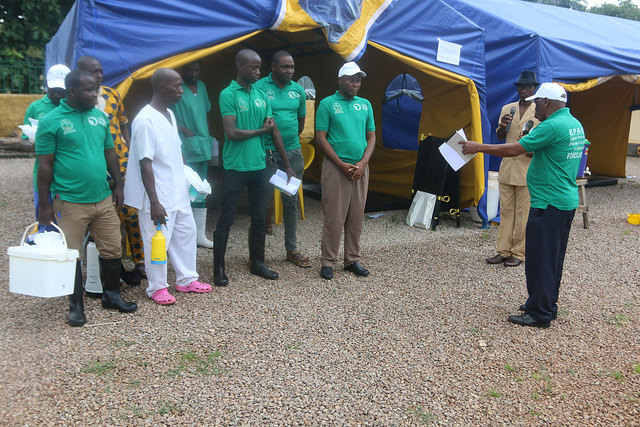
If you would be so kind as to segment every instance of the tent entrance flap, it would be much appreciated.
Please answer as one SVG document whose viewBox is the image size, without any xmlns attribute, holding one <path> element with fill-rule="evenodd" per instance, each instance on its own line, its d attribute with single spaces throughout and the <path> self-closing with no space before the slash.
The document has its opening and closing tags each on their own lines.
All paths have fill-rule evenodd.
<svg viewBox="0 0 640 427">
<path fill-rule="evenodd" d="M 405 72 L 413 76 L 423 90 L 424 102 L 430 106 L 421 113 L 416 143 L 420 134 L 446 137 L 459 128 L 466 128 L 468 136 L 481 141 L 479 104 L 477 92 L 472 81 L 466 78 L 399 54 L 371 41 L 359 63 L 369 74 L 363 81 L 361 96 L 370 100 L 373 105 L 377 131 L 377 145 L 370 164 L 370 190 L 403 198 L 410 198 L 417 152 L 384 148 L 382 134 L 382 108 L 387 85 L 394 77 Z M 125 100 L 128 110 L 134 115 L 150 97 L 150 88 L 147 80 L 141 80 L 151 75 L 153 70 L 161 66 L 179 67 L 198 58 L 202 65 L 201 78 L 207 86 L 213 106 L 210 116 L 211 133 L 220 141 L 224 141 L 218 105 L 218 94 L 235 77 L 234 56 L 241 48 L 252 48 L 264 57 L 262 75 L 268 74 L 270 56 L 277 50 L 285 48 L 292 53 L 296 61 L 296 77 L 309 76 L 315 86 L 318 100 L 337 91 L 337 71 L 344 62 L 340 56 L 329 49 L 326 41 L 318 43 L 318 30 L 314 29 L 292 33 L 273 31 L 262 31 L 211 47 L 181 54 L 158 62 L 133 73 L 133 83 Z M 484 188 L 482 157 L 478 156 L 474 163 L 464 168 L 462 174 L 462 206 L 477 202 L 481 196 Z M 319 181 L 319 162 L 323 161 L 321 155 L 304 175 Z M 314 110 L 306 114 L 315 114 Z"/>
</svg>

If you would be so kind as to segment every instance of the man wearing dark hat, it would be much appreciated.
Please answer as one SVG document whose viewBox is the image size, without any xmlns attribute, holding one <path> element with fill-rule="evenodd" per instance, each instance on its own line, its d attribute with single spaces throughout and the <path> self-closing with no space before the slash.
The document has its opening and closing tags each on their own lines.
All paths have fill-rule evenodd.
<svg viewBox="0 0 640 427">
<path fill-rule="evenodd" d="M 500 223 L 497 240 L 497 255 L 486 259 L 489 264 L 503 264 L 509 267 L 516 267 L 523 263 L 525 256 L 525 234 L 530 204 L 530 198 L 526 178 L 531 158 L 530 154 L 524 153 L 515 157 L 503 158 L 499 170 L 500 214 Z M 518 80 L 515 84 L 519 100 L 502 107 L 499 125 L 496 131 L 498 140 L 508 143 L 516 143 L 523 133 L 527 133 L 540 122 L 535 117 L 535 104 L 525 99 L 532 96 L 538 85 L 536 74 L 532 71 L 522 71 Z"/>
</svg>

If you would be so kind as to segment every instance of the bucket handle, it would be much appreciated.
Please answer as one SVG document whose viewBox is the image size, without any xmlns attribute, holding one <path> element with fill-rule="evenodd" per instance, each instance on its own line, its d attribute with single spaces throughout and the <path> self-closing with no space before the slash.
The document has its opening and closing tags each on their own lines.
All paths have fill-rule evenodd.
<svg viewBox="0 0 640 427">
<path fill-rule="evenodd" d="M 39 225 L 39 222 L 36 222 L 26 227 L 21 240 L 20 246 L 24 245 L 24 244 L 28 231 L 32 228 L 37 225 Z M 58 230 L 62 237 L 65 248 L 69 249 L 68 248 L 66 238 L 64 233 L 60 227 L 56 224 L 53 222 L 49 223 L 52 225 Z"/>
</svg>

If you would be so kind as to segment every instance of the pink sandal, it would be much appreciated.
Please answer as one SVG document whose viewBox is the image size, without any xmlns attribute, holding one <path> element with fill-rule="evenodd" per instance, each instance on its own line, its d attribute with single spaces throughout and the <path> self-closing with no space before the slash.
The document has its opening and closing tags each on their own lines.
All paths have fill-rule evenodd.
<svg viewBox="0 0 640 427">
<path fill-rule="evenodd" d="M 175 303 L 176 301 L 175 297 L 170 294 L 166 288 L 164 288 L 157 291 L 152 294 L 151 299 L 158 304 L 163 305 L 169 305 Z"/>
<path fill-rule="evenodd" d="M 176 285 L 176 291 L 183 292 L 206 293 L 211 292 L 212 288 L 209 284 L 203 283 L 195 280 L 187 285 L 183 286 Z"/>
</svg>

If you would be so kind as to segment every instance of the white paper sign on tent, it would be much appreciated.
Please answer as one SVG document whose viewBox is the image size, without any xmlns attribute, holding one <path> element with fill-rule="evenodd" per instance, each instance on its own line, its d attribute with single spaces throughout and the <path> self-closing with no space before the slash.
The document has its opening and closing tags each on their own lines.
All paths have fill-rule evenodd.
<svg viewBox="0 0 640 427">
<path fill-rule="evenodd" d="M 462 145 L 459 143 L 467 140 L 466 136 L 463 129 L 459 129 L 446 143 L 444 143 L 439 147 L 439 151 L 455 172 L 457 171 L 475 156 L 475 154 L 462 154 Z"/>
<path fill-rule="evenodd" d="M 460 63 L 460 54 L 462 45 L 446 41 L 439 38 L 438 37 L 437 61 L 446 63 L 458 66 Z"/>
</svg>

